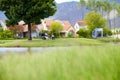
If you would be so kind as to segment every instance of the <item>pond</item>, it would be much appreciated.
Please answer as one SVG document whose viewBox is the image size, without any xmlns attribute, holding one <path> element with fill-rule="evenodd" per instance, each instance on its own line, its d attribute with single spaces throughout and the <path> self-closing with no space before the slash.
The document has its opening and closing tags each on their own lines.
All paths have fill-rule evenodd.
<svg viewBox="0 0 120 80">
<path fill-rule="evenodd" d="M 1 47 L 0 50 L 0 54 L 11 53 L 29 53 L 27 52 L 33 53 L 34 51 L 34 53 L 42 51 L 46 51 L 58 49 L 65 48 L 69 48 L 67 47 L 29 47 L 31 48 L 27 47 Z"/>
</svg>

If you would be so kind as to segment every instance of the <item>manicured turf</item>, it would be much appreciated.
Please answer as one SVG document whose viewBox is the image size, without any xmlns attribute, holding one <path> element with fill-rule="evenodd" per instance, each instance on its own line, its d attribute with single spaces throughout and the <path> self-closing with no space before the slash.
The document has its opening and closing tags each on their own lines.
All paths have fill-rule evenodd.
<svg viewBox="0 0 120 80">
<path fill-rule="evenodd" d="M 46 51 L 30 54 L 16 54 L 18 55 L 13 54 L 9 55 L 5 55 L 1 56 L 0 61 L 0 80 L 120 80 L 120 46 L 112 45 L 108 45 L 110 46 L 91 46 L 75 47 L 71 47 L 61 48 L 56 50 Z"/>
<path fill-rule="evenodd" d="M 14 47 L 18 46 L 23 47 L 45 47 L 60 46 L 74 46 L 89 45 L 97 45 L 104 44 L 102 42 L 95 39 L 91 39 L 79 38 L 60 38 L 53 40 L 50 39 L 46 40 L 38 39 L 34 39 L 31 41 L 26 40 L 28 39 L 25 39 L 21 40 L 23 39 L 19 40 L 0 40 L 0 46 L 3 47 Z"/>
</svg>

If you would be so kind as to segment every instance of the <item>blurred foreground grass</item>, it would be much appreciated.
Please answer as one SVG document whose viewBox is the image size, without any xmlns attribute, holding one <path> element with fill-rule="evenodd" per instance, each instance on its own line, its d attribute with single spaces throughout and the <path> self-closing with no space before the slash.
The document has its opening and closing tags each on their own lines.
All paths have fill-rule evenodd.
<svg viewBox="0 0 120 80">
<path fill-rule="evenodd" d="M 117 46 L 114 45 L 110 46 L 91 46 L 73 47 L 60 49 L 48 51 L 40 52 L 32 54 L 10 54 L 1 56 L 0 63 L 0 80 L 120 80 L 120 46 Z"/>
</svg>

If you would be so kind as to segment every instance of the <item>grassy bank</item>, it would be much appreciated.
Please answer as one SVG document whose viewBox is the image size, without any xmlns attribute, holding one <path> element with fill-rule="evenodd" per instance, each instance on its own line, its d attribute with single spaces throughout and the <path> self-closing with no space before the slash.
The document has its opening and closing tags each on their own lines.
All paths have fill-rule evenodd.
<svg viewBox="0 0 120 80">
<path fill-rule="evenodd" d="M 67 48 L 49 51 L 40 52 L 40 53 L 16 55 L 6 55 L 1 57 L 0 62 L 0 80 L 120 80 L 120 57 L 120 47 L 118 46 L 114 46 L 114 45 L 112 46 L 87 46 L 79 47 Z"/>
<path fill-rule="evenodd" d="M 49 39 L 47 40 L 38 39 L 34 39 L 31 41 L 26 40 L 28 39 L 25 39 L 21 40 L 23 39 L 19 40 L 0 40 L 0 46 L 3 47 L 14 47 L 18 46 L 23 47 L 45 47 L 60 46 L 73 46 L 88 45 L 100 45 L 104 43 L 98 40 L 93 39 L 79 38 L 59 38 L 54 40 Z"/>
</svg>

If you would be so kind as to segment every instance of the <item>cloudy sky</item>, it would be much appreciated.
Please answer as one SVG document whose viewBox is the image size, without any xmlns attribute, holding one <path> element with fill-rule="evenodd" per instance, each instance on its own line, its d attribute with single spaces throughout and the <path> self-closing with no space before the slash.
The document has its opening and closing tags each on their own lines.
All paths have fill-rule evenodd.
<svg viewBox="0 0 120 80">
<path fill-rule="evenodd" d="M 81 1 L 79 0 L 54 0 L 58 3 L 66 2 L 75 1 Z"/>
</svg>

